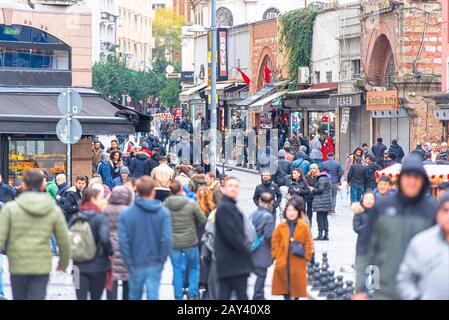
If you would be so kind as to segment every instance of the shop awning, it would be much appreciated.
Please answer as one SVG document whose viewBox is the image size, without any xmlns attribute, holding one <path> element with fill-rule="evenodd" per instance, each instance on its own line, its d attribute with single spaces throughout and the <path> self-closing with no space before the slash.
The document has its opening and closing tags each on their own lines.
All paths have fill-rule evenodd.
<svg viewBox="0 0 449 320">
<path fill-rule="evenodd" d="M 277 89 L 273 86 L 267 86 L 265 87 L 253 95 L 246 99 L 238 103 L 237 102 L 237 107 L 242 108 L 242 109 L 247 107 L 261 99 L 271 93 L 275 92 L 276 90 Z"/>
<path fill-rule="evenodd" d="M 283 96 L 288 92 L 285 90 L 281 91 L 279 91 L 272 94 L 254 103 L 249 106 L 249 111 L 252 112 L 261 112 L 265 106 L 270 105 L 275 100 Z"/>
<path fill-rule="evenodd" d="M 333 91 L 335 91 L 335 89 L 327 88 L 322 88 L 320 89 L 308 89 L 293 91 L 288 92 L 286 95 L 287 98 L 292 98 L 305 97 L 309 96 L 320 95 L 332 92 Z"/>
<path fill-rule="evenodd" d="M 204 83 L 199 85 L 188 89 L 184 91 L 179 94 L 179 99 L 182 101 L 189 101 L 193 95 L 195 95 L 206 88 L 207 87 L 207 83 Z"/>
<path fill-rule="evenodd" d="M 241 85 L 241 83 L 231 82 L 217 82 L 216 86 L 216 90 L 218 95 L 224 95 L 224 91 L 225 91 L 234 87 L 237 87 Z M 206 89 L 206 94 L 208 94 L 209 95 L 211 91 L 211 87 L 209 85 Z"/>
<path fill-rule="evenodd" d="M 58 109 L 57 104 L 58 97 L 63 88 L 16 88 L 0 87 L 0 133 L 15 134 L 56 134 L 56 124 L 63 116 Z M 131 134 L 136 132 L 135 124 L 140 121 L 139 114 L 125 107 L 121 110 L 106 100 L 97 92 L 93 90 L 80 88 L 73 88 L 79 92 L 83 100 L 83 109 L 77 118 L 81 123 L 83 127 L 83 135 L 124 134 Z M 152 118 L 145 116 L 148 120 Z"/>
</svg>

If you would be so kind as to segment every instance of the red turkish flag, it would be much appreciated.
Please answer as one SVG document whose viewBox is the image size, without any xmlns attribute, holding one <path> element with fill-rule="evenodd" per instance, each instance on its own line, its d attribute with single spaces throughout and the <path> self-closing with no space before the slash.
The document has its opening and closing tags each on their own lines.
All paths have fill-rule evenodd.
<svg viewBox="0 0 449 320">
<path fill-rule="evenodd" d="M 239 68 L 236 68 L 239 73 L 241 74 L 242 78 L 248 87 L 249 86 L 250 86 L 251 81 L 249 77 Z"/>
<path fill-rule="evenodd" d="M 271 81 L 271 72 L 272 72 L 265 63 L 264 66 L 264 80 L 266 84 L 270 83 Z"/>
</svg>

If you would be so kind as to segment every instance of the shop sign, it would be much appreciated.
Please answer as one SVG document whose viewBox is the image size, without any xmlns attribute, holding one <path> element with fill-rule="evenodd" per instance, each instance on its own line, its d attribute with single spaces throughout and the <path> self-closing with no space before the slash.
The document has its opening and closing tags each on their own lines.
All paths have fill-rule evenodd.
<svg viewBox="0 0 449 320">
<path fill-rule="evenodd" d="M 341 127 L 340 132 L 343 133 L 347 133 L 348 125 L 349 125 L 350 115 L 350 108 L 346 108 L 346 107 L 342 109 L 341 123 Z"/>
<path fill-rule="evenodd" d="M 367 92 L 367 98 L 366 100 L 367 110 L 371 111 L 378 110 L 398 110 L 398 94 L 396 90 L 391 90 L 389 91 L 373 91 Z"/>
<path fill-rule="evenodd" d="M 181 82 L 188 84 L 193 84 L 194 82 L 194 72 L 192 71 L 185 71 L 181 72 Z"/>
<path fill-rule="evenodd" d="M 174 113 L 174 117 L 177 119 L 182 119 L 182 109 L 180 108 L 176 108 Z"/>
<path fill-rule="evenodd" d="M 225 30 L 219 30 L 218 33 L 218 55 L 219 75 L 219 79 L 227 79 L 228 77 L 228 72 L 227 51 L 227 31 Z"/>
<path fill-rule="evenodd" d="M 391 0 L 378 0 L 376 1 L 370 1 L 370 2 L 363 5 L 363 13 L 366 15 L 370 15 L 370 14 L 387 12 L 393 9 Z"/>
<path fill-rule="evenodd" d="M 172 119 L 173 117 L 173 115 L 169 113 L 157 113 L 159 114 L 154 114 L 152 115 L 153 119 Z"/>
<path fill-rule="evenodd" d="M 357 94 L 343 94 L 331 95 L 330 98 L 330 104 L 332 108 L 343 107 L 357 107 L 361 106 L 361 94 L 359 93 Z"/>
</svg>

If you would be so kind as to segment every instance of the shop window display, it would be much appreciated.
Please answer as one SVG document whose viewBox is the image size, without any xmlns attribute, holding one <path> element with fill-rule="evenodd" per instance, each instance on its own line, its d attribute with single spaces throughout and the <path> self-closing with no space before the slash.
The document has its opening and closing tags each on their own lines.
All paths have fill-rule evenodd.
<svg viewBox="0 0 449 320">
<path fill-rule="evenodd" d="M 321 137 L 329 137 L 329 136 L 333 138 L 335 135 L 335 114 L 331 112 L 310 112 L 309 115 L 309 139 L 312 139 L 316 134 L 320 134 Z"/>
<path fill-rule="evenodd" d="M 9 184 L 15 186 L 19 186 L 22 180 L 23 172 L 29 169 L 48 170 L 54 175 L 66 172 L 66 146 L 59 141 L 41 140 L 37 141 L 31 140 L 26 141 L 22 140 L 13 140 L 9 142 Z"/>
</svg>

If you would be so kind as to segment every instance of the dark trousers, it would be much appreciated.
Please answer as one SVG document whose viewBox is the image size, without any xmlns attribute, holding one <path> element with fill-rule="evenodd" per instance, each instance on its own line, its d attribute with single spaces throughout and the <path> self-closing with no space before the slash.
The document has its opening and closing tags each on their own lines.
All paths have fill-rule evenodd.
<svg viewBox="0 0 449 320">
<path fill-rule="evenodd" d="M 323 231 L 328 232 L 329 225 L 328 224 L 328 212 L 317 212 L 317 219 L 318 229 L 320 232 Z"/>
<path fill-rule="evenodd" d="M 166 198 L 170 196 L 170 191 L 166 190 L 156 190 L 156 199 L 161 201 L 161 202 L 165 201 Z"/>
<path fill-rule="evenodd" d="M 256 276 L 256 280 L 254 289 L 254 293 L 253 300 L 265 300 L 264 290 L 265 288 L 265 282 L 267 274 L 267 268 L 256 267 L 254 271 L 254 272 Z"/>
<path fill-rule="evenodd" d="M 11 275 L 10 279 L 11 283 L 13 298 L 15 300 L 45 300 L 47 287 L 49 280 L 49 275 Z"/>
<path fill-rule="evenodd" d="M 233 291 L 235 291 L 238 300 L 248 300 L 247 291 L 247 281 L 248 275 L 240 275 L 235 277 L 219 278 L 219 300 L 230 300 Z"/>
<path fill-rule="evenodd" d="M 112 291 L 107 291 L 107 300 L 118 300 L 118 281 L 113 281 Z M 127 281 L 123 281 L 122 284 L 122 300 L 128 300 L 129 298 L 129 294 L 128 283 Z"/>
<path fill-rule="evenodd" d="M 90 300 L 100 300 L 104 291 L 106 283 L 106 272 L 97 272 L 95 273 L 80 273 L 80 281 L 79 283 L 80 287 L 76 291 L 77 300 L 87 300 L 88 294 L 90 292 Z"/>
<path fill-rule="evenodd" d="M 312 205 L 313 199 L 311 200 L 307 200 L 306 203 L 306 213 L 309 219 L 310 223 L 310 228 L 312 228 L 313 209 Z"/>
</svg>

